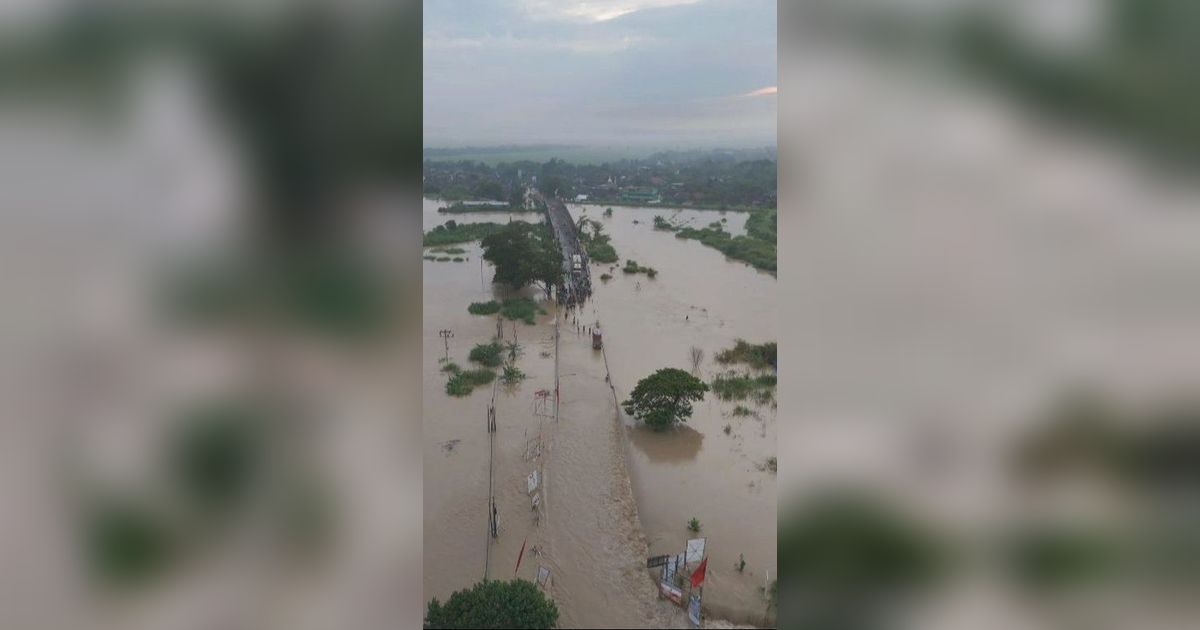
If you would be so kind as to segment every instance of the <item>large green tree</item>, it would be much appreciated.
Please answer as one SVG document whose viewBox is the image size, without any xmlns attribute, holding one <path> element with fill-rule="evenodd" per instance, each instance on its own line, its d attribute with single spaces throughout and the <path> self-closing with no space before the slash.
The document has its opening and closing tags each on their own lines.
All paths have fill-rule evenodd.
<svg viewBox="0 0 1200 630">
<path fill-rule="evenodd" d="M 559 614 L 556 604 L 545 596 L 533 583 L 526 580 L 517 579 L 512 581 L 485 580 L 468 589 L 454 592 L 444 605 L 435 598 L 429 602 L 424 621 L 424 628 L 555 628 Z"/>
<path fill-rule="evenodd" d="M 628 399 L 622 403 L 626 412 L 643 421 L 654 430 L 661 431 L 671 428 L 678 422 L 686 422 L 692 413 L 692 402 L 702 400 L 709 387 L 702 381 L 683 370 L 675 368 L 664 368 L 639 381 Z"/>
<path fill-rule="evenodd" d="M 548 227 L 543 223 L 534 224 L 513 221 L 506 225 L 498 232 L 482 239 L 483 258 L 495 266 L 494 281 L 518 289 L 530 284 L 539 285 L 549 293 L 552 286 L 558 283 L 561 273 L 562 258 L 555 241 Z"/>
</svg>

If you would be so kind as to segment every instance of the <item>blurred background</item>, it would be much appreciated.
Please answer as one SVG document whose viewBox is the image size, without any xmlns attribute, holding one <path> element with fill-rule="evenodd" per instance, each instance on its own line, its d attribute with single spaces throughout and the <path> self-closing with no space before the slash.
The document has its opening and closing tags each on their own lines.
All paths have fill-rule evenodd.
<svg viewBox="0 0 1200 630">
<path fill-rule="evenodd" d="M 1194 63 L 1200 38 L 1200 4 L 1168 0 L 902 1 L 781 2 L 780 113 L 781 278 L 789 288 L 783 300 L 782 399 L 779 555 L 781 625 L 799 628 L 1183 628 L 1196 626 L 1200 549 L 1200 369 L 1200 219 L 1195 170 L 1200 152 L 1200 79 Z"/>
<path fill-rule="evenodd" d="M 420 324 L 420 2 L 3 2 L 0 23 L 0 285 L 3 295 L 0 480 L 6 508 L 0 512 L 0 626 L 15 628 L 415 628 L 422 608 L 420 582 L 419 328 Z"/>
</svg>

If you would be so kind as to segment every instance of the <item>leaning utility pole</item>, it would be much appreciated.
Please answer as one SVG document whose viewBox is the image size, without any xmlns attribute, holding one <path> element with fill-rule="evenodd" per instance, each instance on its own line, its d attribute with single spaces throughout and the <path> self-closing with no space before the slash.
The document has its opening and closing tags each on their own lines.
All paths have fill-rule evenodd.
<svg viewBox="0 0 1200 630">
<path fill-rule="evenodd" d="M 454 335 L 452 331 L 448 329 L 443 329 L 439 331 L 439 335 L 443 338 L 445 346 L 445 356 L 444 361 L 448 361 L 448 347 L 449 339 L 453 337 Z"/>
</svg>

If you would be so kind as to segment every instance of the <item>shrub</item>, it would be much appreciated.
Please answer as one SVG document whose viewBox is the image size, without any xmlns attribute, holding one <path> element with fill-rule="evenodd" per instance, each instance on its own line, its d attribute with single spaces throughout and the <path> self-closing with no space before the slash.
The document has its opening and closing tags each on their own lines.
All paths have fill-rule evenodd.
<svg viewBox="0 0 1200 630">
<path fill-rule="evenodd" d="M 475 315 L 489 315 L 494 314 L 500 311 L 501 307 L 500 303 L 494 300 L 486 302 L 473 302 L 468 307 L 468 312 Z"/>
<path fill-rule="evenodd" d="M 453 362 L 449 362 L 442 367 L 441 370 L 443 372 L 453 373 L 460 372 L 461 368 L 457 364 Z"/>
<path fill-rule="evenodd" d="M 474 241 L 482 239 L 501 230 L 506 224 L 489 222 L 458 224 L 452 220 L 425 233 L 423 239 L 423 246 L 437 246 Z"/>
<path fill-rule="evenodd" d="M 606 282 L 612 279 L 612 275 L 608 273 L 603 273 L 599 277 L 601 281 Z"/>
<path fill-rule="evenodd" d="M 731 430 L 732 428 L 730 424 L 726 424 L 723 429 L 724 433 L 727 435 L 731 434 Z"/>
<path fill-rule="evenodd" d="M 757 369 L 764 369 L 777 366 L 777 342 L 768 342 L 761 344 L 751 344 L 742 339 L 737 339 L 733 348 L 721 351 L 715 357 L 718 362 L 723 364 L 736 363 L 743 363 Z"/>
<path fill-rule="evenodd" d="M 627 259 L 625 265 L 622 269 L 623 273 L 630 274 L 644 273 L 651 278 L 656 277 L 657 271 L 652 268 L 640 266 L 634 259 Z"/>
<path fill-rule="evenodd" d="M 766 464 L 768 469 L 773 473 L 777 473 L 777 458 L 774 456 L 770 456 L 767 460 Z"/>
<path fill-rule="evenodd" d="M 453 372 L 446 386 L 446 390 L 449 395 L 456 396 L 465 396 L 470 394 L 475 387 L 491 383 L 495 377 L 495 372 L 490 369 L 484 368 L 479 369 Z"/>
<path fill-rule="evenodd" d="M 536 315 L 543 312 L 532 299 L 519 297 L 504 300 L 501 309 L 501 313 L 506 319 L 513 320 L 520 320 L 529 325 L 535 324 Z"/>
<path fill-rule="evenodd" d="M 526 375 L 514 365 L 508 364 L 503 369 L 503 373 L 501 377 L 501 381 L 506 384 L 515 384 L 526 378 Z"/>
<path fill-rule="evenodd" d="M 697 518 L 692 517 L 689 521 L 687 526 L 688 530 L 695 533 L 700 531 L 701 525 Z"/>
<path fill-rule="evenodd" d="M 501 352 L 503 352 L 503 348 L 499 342 L 493 342 L 486 344 L 478 344 L 469 352 L 469 360 L 479 363 L 487 367 L 498 367 L 502 362 Z"/>
</svg>

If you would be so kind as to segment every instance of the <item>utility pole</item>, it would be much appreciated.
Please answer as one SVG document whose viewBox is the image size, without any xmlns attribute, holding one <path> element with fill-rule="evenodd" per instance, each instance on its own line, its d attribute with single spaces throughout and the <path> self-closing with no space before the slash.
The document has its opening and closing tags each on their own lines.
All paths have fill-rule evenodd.
<svg viewBox="0 0 1200 630">
<path fill-rule="evenodd" d="M 444 361 L 448 361 L 448 347 L 449 339 L 453 337 L 454 335 L 452 331 L 448 329 L 443 329 L 439 331 L 439 335 L 443 338 L 445 346 L 445 356 Z"/>
<path fill-rule="evenodd" d="M 555 378 L 554 401 L 554 412 L 555 422 L 557 423 L 559 419 L 559 327 L 559 310 L 556 302 L 555 331 L 555 357 L 554 374 Z"/>
</svg>

